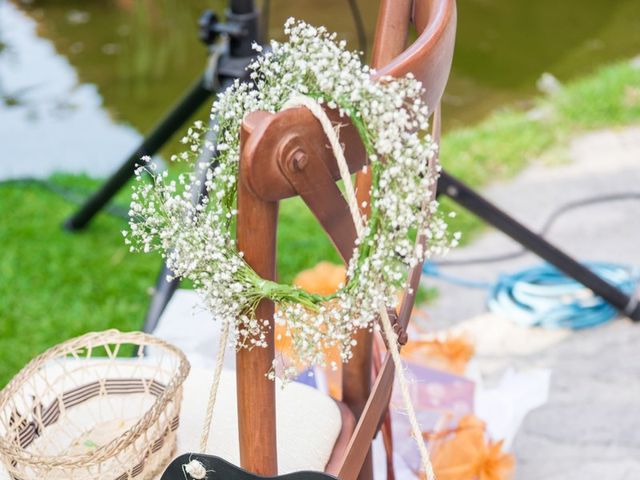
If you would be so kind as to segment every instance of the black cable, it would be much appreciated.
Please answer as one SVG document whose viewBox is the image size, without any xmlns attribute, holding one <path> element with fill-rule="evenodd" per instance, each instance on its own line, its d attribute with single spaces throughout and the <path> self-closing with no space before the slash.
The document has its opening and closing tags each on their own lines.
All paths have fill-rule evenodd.
<svg viewBox="0 0 640 480">
<path fill-rule="evenodd" d="M 353 20 L 357 33 L 359 45 L 359 48 L 362 53 L 362 58 L 367 58 L 367 37 L 364 24 L 359 6 L 356 0 L 348 0 L 348 2 Z"/>
<path fill-rule="evenodd" d="M 544 223 L 538 233 L 541 237 L 545 237 L 557 219 L 572 210 L 595 204 L 617 201 L 640 200 L 640 192 L 623 192 L 621 193 L 606 195 L 599 195 L 565 203 L 552 212 Z M 493 256 L 475 257 L 457 260 L 446 260 L 433 262 L 439 266 L 462 266 L 480 264 L 494 263 L 509 260 L 520 257 L 528 252 L 527 248 L 523 248 L 511 252 Z"/>
</svg>

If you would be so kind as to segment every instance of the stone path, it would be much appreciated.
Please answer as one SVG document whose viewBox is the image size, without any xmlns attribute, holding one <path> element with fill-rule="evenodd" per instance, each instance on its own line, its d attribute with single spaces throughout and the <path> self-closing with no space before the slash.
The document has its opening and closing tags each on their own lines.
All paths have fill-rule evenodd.
<svg viewBox="0 0 640 480">
<path fill-rule="evenodd" d="M 478 361 L 483 372 L 494 378 L 509 365 L 517 368 L 542 367 L 552 369 L 550 397 L 548 403 L 530 413 L 524 421 L 516 437 L 513 448 L 518 460 L 517 480 L 634 480 L 640 478 L 640 325 L 621 318 L 601 327 L 578 332 L 523 329 L 484 311 L 485 291 L 454 286 L 429 279 L 441 293 L 430 314 L 435 324 L 442 327 L 456 325 L 473 332 L 478 345 Z M 567 202 L 601 194 L 640 192 L 640 126 L 595 132 L 576 138 L 569 146 L 570 162 L 556 166 L 536 164 L 508 183 L 491 186 L 484 192 L 500 206 L 533 229 L 538 229 L 556 207 Z M 626 201 L 590 206 L 570 213 L 560 219 L 549 232 L 548 239 L 580 260 L 601 260 L 640 266 L 640 201 Z M 497 276 L 538 262 L 537 258 L 529 254 L 514 260 L 485 265 L 445 268 L 444 272 L 468 278 L 492 282 Z M 503 253 L 519 248 L 499 232 L 489 231 L 466 247 L 450 253 L 450 260 Z"/>
</svg>

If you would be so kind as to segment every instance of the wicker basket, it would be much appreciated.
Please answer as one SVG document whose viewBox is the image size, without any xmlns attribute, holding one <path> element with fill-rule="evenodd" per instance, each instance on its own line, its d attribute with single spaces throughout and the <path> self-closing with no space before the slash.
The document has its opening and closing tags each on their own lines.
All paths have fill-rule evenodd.
<svg viewBox="0 0 640 480">
<path fill-rule="evenodd" d="M 17 480 L 99 480 L 152 479 L 161 472 L 174 454 L 183 383 L 189 371 L 188 361 L 180 350 L 150 335 L 109 330 L 85 335 L 58 345 L 32 360 L 0 393 L 0 455 L 10 475 Z"/>
</svg>

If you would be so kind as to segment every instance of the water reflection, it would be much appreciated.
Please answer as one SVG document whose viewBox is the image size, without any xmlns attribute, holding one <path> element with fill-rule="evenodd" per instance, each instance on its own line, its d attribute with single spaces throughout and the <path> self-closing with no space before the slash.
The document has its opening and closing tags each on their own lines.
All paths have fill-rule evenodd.
<svg viewBox="0 0 640 480">
<path fill-rule="evenodd" d="M 129 152 L 141 137 L 133 127 L 113 122 L 103 107 L 98 88 L 92 84 L 79 84 L 76 71 L 63 56 L 57 54 L 51 42 L 36 36 L 36 23 L 8 2 L 0 2 L 0 30 L 1 34 L 0 59 L 0 174 L 0 180 L 8 178 L 45 177 L 57 171 L 66 171 L 104 175 L 110 172 L 122 156 Z"/>
<path fill-rule="evenodd" d="M 599 64 L 640 53 L 640 0 L 536 0 L 458 0 L 459 24 L 454 67 L 444 102 L 445 128 L 451 128 L 476 121 L 497 106 L 507 104 L 527 104 L 541 74 L 549 71 L 563 81 L 587 72 Z M 57 51 L 64 55 L 76 70 L 81 81 L 96 85 L 111 118 L 146 132 L 152 125 L 204 68 L 205 49 L 197 40 L 196 21 L 204 7 L 223 12 L 226 0 L 84 0 L 13 0 L 36 21 L 39 36 L 52 41 Z M 300 17 L 338 32 L 356 47 L 357 41 L 346 0 L 271 0 L 270 37 L 281 38 L 281 25 L 288 16 Z M 377 0 L 359 0 L 369 40 L 373 37 L 378 5 Z M 6 98 L 5 102 L 19 102 L 19 98 Z M 14 27 L 5 25 L 4 36 Z"/>
</svg>

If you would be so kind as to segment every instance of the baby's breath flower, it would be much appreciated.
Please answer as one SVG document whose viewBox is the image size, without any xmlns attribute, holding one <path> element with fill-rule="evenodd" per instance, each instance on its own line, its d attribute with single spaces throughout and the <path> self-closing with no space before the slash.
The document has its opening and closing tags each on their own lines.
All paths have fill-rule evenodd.
<svg viewBox="0 0 640 480">
<path fill-rule="evenodd" d="M 290 338 L 294 354 L 291 363 L 280 368 L 285 376 L 293 375 L 299 365 L 326 365 L 325 350 L 338 345 L 343 363 L 352 357 L 354 331 L 374 328 L 380 302 L 393 307 L 397 289 L 406 286 L 408 269 L 435 253 L 441 253 L 460 240 L 457 234 L 450 242 L 445 234 L 447 224 L 438 213 L 438 202 L 428 200 L 440 169 L 429 168 L 437 148 L 428 131 L 429 112 L 423 100 L 423 85 L 411 75 L 400 78 L 385 77 L 376 82 L 371 81 L 371 68 L 362 65 L 357 53 L 350 52 L 325 29 L 287 19 L 284 30 L 290 40 L 285 43 L 271 42 L 271 48 L 249 66 L 252 85 L 236 81 L 214 101 L 210 118 L 217 121 L 213 129 L 217 137 L 217 163 L 207 171 L 204 185 L 211 194 L 195 207 L 192 200 L 201 187 L 196 174 L 182 175 L 176 181 L 156 172 L 154 164 L 146 157 L 138 171 L 130 209 L 130 233 L 125 233 L 127 243 L 139 251 L 160 251 L 175 276 L 190 279 L 215 317 L 234 326 L 234 344 L 236 348 L 266 348 L 266 334 L 271 324 L 255 317 L 255 310 L 261 299 L 268 298 L 278 304 L 274 321 L 284 327 L 284 335 Z M 236 214 L 236 189 L 240 154 L 239 130 L 246 113 L 259 110 L 277 113 L 290 97 L 305 94 L 349 117 L 358 131 L 366 149 L 373 180 L 369 204 L 371 213 L 358 240 L 347 268 L 349 281 L 334 295 L 327 297 L 309 294 L 297 288 L 261 279 L 247 264 L 237 250 L 231 227 Z M 196 162 L 204 150 L 214 151 L 213 143 L 205 139 L 208 127 L 197 121 L 182 139 L 187 148 L 175 159 Z M 427 247 L 416 246 L 414 239 L 419 234 L 429 239 Z M 140 180 L 146 173 L 153 179 L 149 184 Z M 264 373 L 272 378 L 274 370 Z"/>
</svg>

